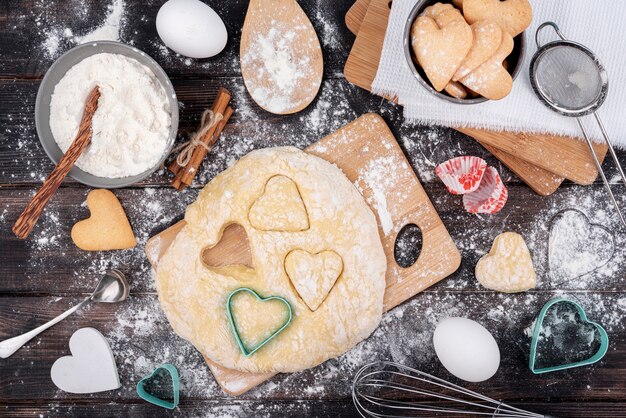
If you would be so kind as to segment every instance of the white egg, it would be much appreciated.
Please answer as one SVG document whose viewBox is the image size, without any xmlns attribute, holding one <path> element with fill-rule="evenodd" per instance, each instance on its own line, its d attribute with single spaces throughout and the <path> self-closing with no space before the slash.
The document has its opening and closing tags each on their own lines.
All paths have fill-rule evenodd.
<svg viewBox="0 0 626 418">
<path fill-rule="evenodd" d="M 450 373 L 459 378 L 471 382 L 482 382 L 492 377 L 498 369 L 500 361 L 500 352 L 497 343 L 489 331 L 477 322 L 466 318 L 456 317 L 451 317 L 440 322 L 434 332 L 433 341 L 436 354 L 443 365 Z"/>
<path fill-rule="evenodd" d="M 168 0 L 160 9 L 157 15 L 156 22 L 157 31 L 164 44 L 181 55 L 193 58 L 207 58 L 216 55 L 224 49 L 228 37 L 225 25 L 222 20 L 212 8 L 198 0 Z"/>
</svg>

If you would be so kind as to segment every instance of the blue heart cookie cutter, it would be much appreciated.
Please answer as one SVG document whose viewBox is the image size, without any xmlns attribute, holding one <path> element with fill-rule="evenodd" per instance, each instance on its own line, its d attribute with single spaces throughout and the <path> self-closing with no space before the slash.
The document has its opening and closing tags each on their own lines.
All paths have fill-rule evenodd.
<svg viewBox="0 0 626 418">
<path fill-rule="evenodd" d="M 582 306 L 576 302 L 565 298 L 556 298 L 549 301 L 544 305 L 535 322 L 532 336 L 529 361 L 529 367 L 534 374 L 539 374 L 557 371 L 584 366 L 593 364 L 602 359 L 608 350 L 609 341 L 608 336 L 605 330 L 600 324 L 588 320 L 585 312 Z M 560 303 L 567 303 L 573 305 L 580 316 L 580 320 L 585 323 L 591 325 L 599 332 L 600 338 L 600 346 L 597 352 L 589 358 L 581 361 L 560 365 L 542 368 L 535 368 L 538 341 L 543 325 L 544 319 L 549 309 L 554 305 Z"/>
<path fill-rule="evenodd" d="M 282 331 L 291 323 L 293 316 L 292 308 L 289 302 L 285 299 L 279 296 L 272 296 L 264 298 L 260 296 L 257 292 L 249 288 L 238 288 L 231 293 L 228 298 L 226 304 L 228 318 L 236 341 L 242 353 L 247 357 L 251 355 L 267 344 L 271 340 Z M 288 317 L 286 321 L 267 338 L 257 345 L 250 348 L 245 345 L 240 336 L 232 311 L 232 301 L 234 296 L 242 292 L 246 292 L 255 296 L 258 301 L 265 302 L 275 300 L 282 302 L 288 308 Z"/>
<path fill-rule="evenodd" d="M 169 409 L 174 409 L 179 403 L 180 380 L 178 372 L 175 366 L 171 364 L 163 364 L 157 368 L 149 375 L 141 379 L 137 384 L 136 390 L 138 395 L 144 400 L 157 406 Z M 145 384 L 154 378 L 158 373 L 164 371 L 171 377 L 172 383 L 173 400 L 169 401 L 159 398 L 149 393 L 145 389 Z"/>
</svg>

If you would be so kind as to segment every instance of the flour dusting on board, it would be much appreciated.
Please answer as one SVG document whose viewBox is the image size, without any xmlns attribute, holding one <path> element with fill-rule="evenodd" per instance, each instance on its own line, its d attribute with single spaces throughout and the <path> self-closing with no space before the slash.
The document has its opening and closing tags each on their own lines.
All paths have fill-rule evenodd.
<svg viewBox="0 0 626 418">
<path fill-rule="evenodd" d="M 242 53 L 241 62 L 247 88 L 258 104 L 272 113 L 282 113 L 303 105 L 308 98 L 315 94 L 319 85 L 306 79 L 314 77 L 315 69 L 310 56 L 302 51 L 305 46 L 301 44 L 307 39 L 305 34 L 309 28 L 303 24 L 292 26 L 288 26 L 281 22 L 273 20 L 267 33 L 254 33 L 249 45 Z"/>
</svg>

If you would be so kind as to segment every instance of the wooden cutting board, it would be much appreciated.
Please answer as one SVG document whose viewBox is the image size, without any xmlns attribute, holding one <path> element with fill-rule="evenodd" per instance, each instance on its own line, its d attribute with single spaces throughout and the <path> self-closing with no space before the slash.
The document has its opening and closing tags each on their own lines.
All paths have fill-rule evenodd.
<svg viewBox="0 0 626 418">
<path fill-rule="evenodd" d="M 305 150 L 337 165 L 358 188 L 375 214 L 388 264 L 386 279 L 387 283 L 384 300 L 384 311 L 389 310 L 453 273 L 459 267 L 461 259 L 460 254 L 393 135 L 382 118 L 375 114 L 366 114 L 316 143 Z M 273 373 L 255 374 L 238 372 L 225 368 L 205 358 L 217 381 L 227 394 L 240 395 L 271 377 Z M 417 260 L 411 267 L 403 268 L 396 263 L 394 255 L 395 242 L 399 231 L 406 225 L 416 224 L 422 232 L 422 248 Z M 147 241 L 146 253 L 154 269 L 158 261 L 185 223 L 181 221 Z M 237 245 L 221 247 L 229 253 L 238 251 Z M 232 257 L 232 254 L 225 254 L 223 258 Z M 385 178 L 394 180 L 385 182 Z"/>
<path fill-rule="evenodd" d="M 541 195 L 548 195 L 554 192 L 565 177 L 579 184 L 589 184 L 594 181 L 598 173 L 586 143 L 577 139 L 546 135 L 536 135 L 505 132 L 497 132 L 475 129 L 457 129 L 474 138 L 496 156 L 534 190 Z M 352 28 L 359 27 L 358 35 L 347 61 L 344 71 L 346 78 L 354 84 L 371 91 L 371 85 L 375 77 L 382 50 L 390 9 L 390 2 L 383 0 L 358 0 L 348 13 L 352 22 L 360 16 L 365 5 L 369 6 L 361 25 L 351 23 Z M 597 144 L 594 148 L 602 160 L 607 150 L 606 145 Z"/>
</svg>

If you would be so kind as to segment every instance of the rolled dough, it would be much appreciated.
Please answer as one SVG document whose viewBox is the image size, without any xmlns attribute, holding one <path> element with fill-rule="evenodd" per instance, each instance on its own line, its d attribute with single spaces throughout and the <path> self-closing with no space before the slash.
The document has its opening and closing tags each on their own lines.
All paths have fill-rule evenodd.
<svg viewBox="0 0 626 418">
<path fill-rule="evenodd" d="M 186 224 L 163 256 L 157 268 L 156 281 L 160 302 L 175 332 L 190 342 L 205 356 L 227 368 L 250 372 L 293 372 L 312 367 L 330 358 L 340 355 L 371 334 L 379 323 L 382 313 L 385 284 L 386 260 L 374 215 L 354 186 L 337 167 L 321 159 L 290 146 L 253 151 L 211 181 L 200 193 L 196 202 L 188 207 L 185 216 Z M 294 318 L 290 325 L 263 347 L 249 357 L 245 357 L 238 348 L 228 321 L 225 304 L 230 292 L 241 287 L 250 287 L 263 297 L 278 296 L 285 298 L 292 306 Z M 316 254 L 325 251 L 334 251 L 344 261 L 341 274 L 315 311 L 311 310 L 297 292 L 285 270 L 285 259 L 294 249 Z M 204 248 L 217 244 L 225 227 L 235 222 L 247 231 L 253 259 L 252 274 L 240 268 L 214 269 L 202 263 L 201 254 Z M 270 179 L 281 175 L 293 181 L 300 195 L 308 220 L 308 229 L 295 231 L 257 229 L 250 221 L 250 210 L 262 195 L 262 211 L 255 212 L 254 219 L 262 212 L 289 226 L 289 210 L 295 203 L 284 205 L 280 201 L 263 194 L 269 191 L 292 189 L 281 176 L 282 187 L 267 187 Z M 247 338 L 262 338 L 269 328 L 283 320 L 284 313 L 261 303 L 250 303 L 242 298 L 241 304 L 234 306 L 238 324 L 246 330 Z M 328 280 L 328 274 L 309 274 L 315 285 L 323 288 Z M 302 223 L 302 210 L 296 210 L 298 223 Z"/>
</svg>

